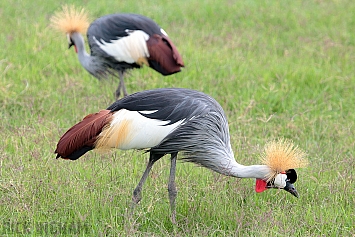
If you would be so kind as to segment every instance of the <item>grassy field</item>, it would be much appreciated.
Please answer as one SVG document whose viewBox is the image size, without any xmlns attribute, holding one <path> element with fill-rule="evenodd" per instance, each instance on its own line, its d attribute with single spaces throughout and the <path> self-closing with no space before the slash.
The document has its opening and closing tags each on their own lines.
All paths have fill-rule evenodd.
<svg viewBox="0 0 355 237">
<path fill-rule="evenodd" d="M 81 67 L 73 49 L 67 50 L 66 37 L 49 28 L 49 18 L 61 5 L 61 1 L 0 0 L 0 185 L 0 235 L 59 236 L 196 236 L 355 236 L 355 230 L 355 154 L 354 150 L 355 54 L 355 4 L 353 0 L 281 1 L 262 0 L 240 1 L 229 0 L 131 1 L 69 1 L 77 6 L 85 6 L 93 18 L 115 12 L 134 12 L 153 18 L 166 30 L 184 58 L 186 66 L 180 74 L 164 77 L 149 68 L 132 71 L 125 81 L 130 93 L 160 87 L 182 87 L 200 90 L 216 98 L 224 108 L 229 119 L 232 143 L 238 163 L 249 165 L 259 163 L 258 155 L 267 140 L 278 137 L 290 138 L 308 153 L 310 164 L 306 169 L 298 169 L 299 179 L 295 185 L 300 194 L 299 200 L 284 191 L 270 190 L 258 195 L 254 191 L 254 180 L 240 180 L 223 176 L 181 161 L 177 167 L 177 225 L 172 225 L 169 218 L 170 212 L 167 191 L 169 159 L 164 158 L 157 162 L 143 190 L 143 199 L 137 207 L 132 219 L 128 218 L 132 192 L 145 168 L 148 154 L 135 151 L 114 151 L 108 154 L 89 153 L 77 161 L 56 160 L 53 152 L 60 137 L 68 128 L 88 114 L 107 107 L 114 101 L 113 93 L 118 81 L 97 81 Z"/>
</svg>

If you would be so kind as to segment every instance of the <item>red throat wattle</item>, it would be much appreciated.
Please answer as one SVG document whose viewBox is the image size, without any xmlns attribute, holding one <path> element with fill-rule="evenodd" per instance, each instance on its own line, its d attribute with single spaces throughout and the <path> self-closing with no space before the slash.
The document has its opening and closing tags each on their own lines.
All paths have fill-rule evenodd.
<svg viewBox="0 0 355 237">
<path fill-rule="evenodd" d="M 77 54 L 78 52 L 76 45 L 74 45 L 75 51 Z"/>
<path fill-rule="evenodd" d="M 255 191 L 258 193 L 260 193 L 266 190 L 267 182 L 261 179 L 256 179 Z"/>
</svg>

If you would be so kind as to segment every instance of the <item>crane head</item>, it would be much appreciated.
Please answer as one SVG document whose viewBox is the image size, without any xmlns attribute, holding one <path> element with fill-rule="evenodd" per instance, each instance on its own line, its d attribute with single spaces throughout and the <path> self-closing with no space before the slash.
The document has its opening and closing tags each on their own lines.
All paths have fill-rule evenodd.
<svg viewBox="0 0 355 237">
<path fill-rule="evenodd" d="M 73 45 L 77 54 L 77 48 L 75 44 L 70 35 L 71 34 L 67 34 L 68 45 L 68 49 L 70 49 Z"/>
<path fill-rule="evenodd" d="M 257 179 L 255 188 L 256 192 L 262 192 L 268 189 L 276 188 L 277 189 L 283 189 L 288 192 L 292 194 L 294 196 L 298 198 L 300 196 L 299 195 L 293 184 L 296 182 L 297 178 L 297 174 L 295 170 L 294 169 L 290 169 L 283 172 L 282 171 L 279 175 L 278 173 L 273 180 L 268 181 L 261 179 Z"/>
<path fill-rule="evenodd" d="M 283 189 L 290 193 L 298 199 L 299 195 L 295 188 L 293 184 L 297 181 L 297 174 L 294 168 L 299 168 L 307 166 L 308 162 L 306 158 L 306 153 L 292 142 L 292 140 L 281 138 L 277 140 L 272 140 L 265 145 L 264 150 L 260 157 L 264 165 L 265 165 L 270 169 L 268 174 L 262 179 L 257 179 L 256 184 L 256 192 L 261 192 L 267 189 L 274 188 Z"/>
</svg>

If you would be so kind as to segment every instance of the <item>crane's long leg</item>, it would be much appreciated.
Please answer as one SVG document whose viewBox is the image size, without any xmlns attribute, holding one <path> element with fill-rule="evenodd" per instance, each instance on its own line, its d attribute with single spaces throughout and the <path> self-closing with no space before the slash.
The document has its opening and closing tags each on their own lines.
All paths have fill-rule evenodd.
<svg viewBox="0 0 355 237">
<path fill-rule="evenodd" d="M 132 203 L 132 211 L 135 206 L 141 199 L 142 198 L 141 195 L 142 188 L 146 180 L 149 175 L 151 169 L 156 160 L 152 154 L 151 153 L 146 169 L 143 174 L 137 186 L 134 190 L 133 192 Z"/>
<path fill-rule="evenodd" d="M 176 167 L 177 153 L 172 153 L 171 156 L 171 164 L 169 180 L 168 187 L 169 198 L 171 210 L 171 220 L 173 224 L 176 224 L 176 217 L 175 200 L 177 195 L 177 191 L 175 181 Z"/>
<path fill-rule="evenodd" d="M 122 71 L 119 72 L 119 77 L 120 81 L 117 89 L 115 93 L 116 98 L 117 100 L 120 96 L 120 93 L 121 89 L 121 87 L 124 95 L 125 96 L 127 96 L 128 95 L 125 87 L 124 80 L 124 72 Z"/>
</svg>

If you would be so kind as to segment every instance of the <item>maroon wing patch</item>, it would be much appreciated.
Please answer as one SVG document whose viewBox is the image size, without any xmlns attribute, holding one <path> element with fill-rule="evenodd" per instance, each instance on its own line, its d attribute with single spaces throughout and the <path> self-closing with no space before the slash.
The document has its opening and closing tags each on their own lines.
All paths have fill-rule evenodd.
<svg viewBox="0 0 355 237">
<path fill-rule="evenodd" d="M 83 120 L 72 127 L 61 137 L 58 143 L 56 148 L 55 153 L 57 153 L 57 158 L 61 157 L 65 158 L 69 156 L 74 152 L 84 147 L 93 147 L 97 137 L 100 133 L 105 125 L 111 122 L 112 117 L 112 113 L 110 113 L 110 110 L 101 110 L 100 112 L 92 114 L 87 115 Z"/>
<path fill-rule="evenodd" d="M 185 67 L 182 58 L 177 49 L 170 39 L 167 36 L 163 35 L 154 34 L 148 39 L 147 44 L 148 49 L 150 56 L 148 59 L 151 67 L 164 75 L 169 75 L 180 71 L 181 67 Z"/>
</svg>

